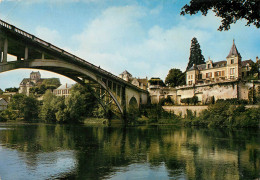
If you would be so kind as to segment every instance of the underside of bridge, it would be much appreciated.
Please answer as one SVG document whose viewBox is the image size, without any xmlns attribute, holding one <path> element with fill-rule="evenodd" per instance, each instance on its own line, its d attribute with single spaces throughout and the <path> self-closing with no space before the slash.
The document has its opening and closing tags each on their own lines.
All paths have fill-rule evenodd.
<svg viewBox="0 0 260 180">
<path fill-rule="evenodd" d="M 148 95 L 148 92 L 139 88 L 108 72 L 90 63 L 55 46 L 34 36 L 11 25 L 5 22 L 0 20 L 0 73 L 3 72 L 21 68 L 29 68 L 45 70 L 63 75 L 76 81 L 88 89 L 97 99 L 107 113 L 112 112 L 120 118 L 125 116 L 127 106 L 126 102 L 129 102 L 130 96 L 128 101 L 127 98 L 126 89 L 130 89 L 134 94 L 138 94 L 134 96 Z M 8 59 L 8 55 L 13 56 L 11 61 Z M 134 97 L 138 99 L 142 97 Z"/>
</svg>

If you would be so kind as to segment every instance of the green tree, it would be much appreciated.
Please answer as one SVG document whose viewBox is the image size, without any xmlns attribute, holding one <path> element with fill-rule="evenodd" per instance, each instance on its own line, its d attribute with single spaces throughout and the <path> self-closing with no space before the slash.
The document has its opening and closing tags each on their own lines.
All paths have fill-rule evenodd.
<svg viewBox="0 0 260 180">
<path fill-rule="evenodd" d="M 63 101 L 63 99 L 61 99 L 52 94 L 50 90 L 46 91 L 43 97 L 43 104 L 41 108 L 40 115 L 41 120 L 45 121 L 46 122 L 56 122 L 56 117 L 55 113 L 57 113 L 58 109 L 57 111 L 56 104 L 54 104 L 58 101 Z"/>
<path fill-rule="evenodd" d="M 205 59 L 203 55 L 202 56 L 202 52 L 199 44 L 196 38 L 194 37 L 191 41 L 190 54 L 189 61 L 187 66 L 186 71 L 191 68 L 194 64 L 196 65 L 203 64 L 205 63 Z"/>
<path fill-rule="evenodd" d="M 18 92 L 19 88 L 13 87 L 9 88 L 7 88 L 6 87 L 5 92 Z"/>
<path fill-rule="evenodd" d="M 0 87 L 0 95 L 4 94 L 3 93 L 3 91 Z"/>
<path fill-rule="evenodd" d="M 47 90 L 43 98 L 43 104 L 41 110 L 40 116 L 43 121 L 48 122 L 70 123 L 74 123 L 81 122 L 85 118 L 93 115 L 93 111 L 97 106 L 97 101 L 95 97 L 82 86 L 78 84 L 72 88 L 70 96 L 66 98 L 64 97 L 58 97 L 52 94 L 50 90 Z"/>
<path fill-rule="evenodd" d="M 68 98 L 68 102 L 66 102 L 66 104 L 70 109 L 71 110 L 73 106 L 81 108 L 79 110 L 80 111 L 82 111 L 81 115 L 83 116 L 81 117 L 89 117 L 93 115 L 93 111 L 98 107 L 98 102 L 96 98 L 83 86 L 79 84 L 77 84 L 73 86 L 71 92 L 71 96 Z M 71 116 L 71 117 L 75 117 L 77 116 L 73 116 L 74 112 L 71 111 Z M 69 103 L 70 100 L 71 103 Z M 74 110 L 76 110 L 75 108 Z M 74 101 L 76 102 L 73 102 Z"/>
<path fill-rule="evenodd" d="M 165 83 L 169 85 L 167 86 L 176 87 L 174 86 L 184 85 L 185 83 L 185 73 L 184 73 L 179 69 L 173 68 L 172 70 L 171 68 L 165 80 Z"/>
<path fill-rule="evenodd" d="M 196 14 L 200 11 L 202 15 L 206 16 L 208 12 L 208 10 L 212 10 L 216 15 L 217 16 L 222 18 L 222 24 L 220 25 L 218 30 L 222 31 L 223 30 L 228 30 L 230 29 L 230 25 L 236 23 L 238 19 L 239 20 L 243 19 L 247 21 L 247 25 L 255 25 L 258 29 L 260 26 L 260 1 L 258 0 L 191 0 L 189 5 L 187 4 L 182 8 L 181 15 L 189 14 L 191 15 Z"/>
<path fill-rule="evenodd" d="M 257 74 L 257 78 L 256 76 L 257 80 L 259 78 L 259 74 L 260 72 L 259 71 L 260 65 L 257 61 L 255 64 L 254 62 L 251 66 L 250 72 L 249 72 L 251 76 L 251 78 L 254 78 L 254 75 Z"/>
<path fill-rule="evenodd" d="M 72 92 L 71 96 L 67 98 L 65 102 L 66 106 L 66 111 L 69 116 L 69 118 L 71 121 L 78 122 L 82 122 L 83 120 L 88 114 L 87 112 L 88 110 L 87 104 L 85 100 L 86 100 L 86 96 L 85 95 L 80 93 L 79 91 L 74 91 L 76 92 Z"/>
<path fill-rule="evenodd" d="M 164 82 L 159 78 L 152 78 L 148 81 L 150 84 L 151 85 L 156 85 L 165 86 Z"/>
<path fill-rule="evenodd" d="M 61 84 L 59 78 L 47 78 L 49 79 L 44 79 L 42 84 L 46 86 L 55 86 L 56 88 L 60 86 Z"/>
<path fill-rule="evenodd" d="M 16 94 L 13 96 L 12 97 L 8 106 L 8 111 L 9 111 L 13 114 L 17 114 L 14 116 L 12 117 L 28 120 L 34 120 L 38 118 L 39 107 L 39 103 L 38 100 L 33 97 L 29 97 L 23 94 Z"/>
</svg>

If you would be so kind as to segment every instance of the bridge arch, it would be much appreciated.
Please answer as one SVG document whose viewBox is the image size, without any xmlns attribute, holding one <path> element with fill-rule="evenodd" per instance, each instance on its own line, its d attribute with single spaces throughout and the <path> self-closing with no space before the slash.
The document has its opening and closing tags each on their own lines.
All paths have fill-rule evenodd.
<svg viewBox="0 0 260 180">
<path fill-rule="evenodd" d="M 110 101 L 112 100 L 114 104 L 117 108 L 117 114 L 118 112 L 122 115 L 124 114 L 123 109 L 119 102 L 118 98 L 114 95 L 110 88 L 107 85 L 102 79 L 102 78 L 97 76 L 93 73 L 85 68 L 83 68 L 77 65 L 60 60 L 40 59 L 32 59 L 34 60 L 18 61 L 13 61 L 5 63 L 0 63 L 0 73 L 12 70 L 24 68 L 29 69 L 37 69 L 44 70 L 56 73 L 62 75 L 71 79 L 75 81 L 84 86 L 86 86 L 97 99 L 106 112 L 110 111 L 109 106 L 112 102 Z M 92 82 L 94 82 L 108 94 L 111 99 L 109 100 L 108 104 L 105 103 L 101 101 L 97 94 L 95 94 L 91 87 L 93 86 L 85 83 L 85 79 L 89 80 Z"/>
<path fill-rule="evenodd" d="M 45 70 L 63 75 L 87 87 L 90 91 L 93 89 L 88 86 L 95 87 L 95 92 L 99 87 L 101 93 L 93 92 L 105 110 L 112 110 L 125 117 L 125 113 L 127 109 L 132 96 L 136 97 L 138 107 L 140 103 L 145 104 L 147 101 L 148 91 L 140 88 L 97 66 L 66 51 L 33 35 L 26 32 L 12 25 L 0 20 L 0 73 L 5 71 L 23 68 L 32 69 L 40 69 Z M 16 57 L 16 61 L 9 62 L 8 55 Z"/>
<path fill-rule="evenodd" d="M 129 103 L 129 107 L 132 108 L 138 108 L 138 103 L 135 97 L 134 96 L 130 99 Z"/>
</svg>

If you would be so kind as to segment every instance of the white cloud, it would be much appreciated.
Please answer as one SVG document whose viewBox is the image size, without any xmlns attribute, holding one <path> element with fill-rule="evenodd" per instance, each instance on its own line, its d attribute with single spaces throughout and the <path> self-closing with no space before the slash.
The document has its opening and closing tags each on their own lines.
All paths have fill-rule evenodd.
<svg viewBox="0 0 260 180">
<path fill-rule="evenodd" d="M 143 36 L 142 28 L 140 24 L 138 23 L 138 19 L 144 15 L 140 8 L 133 6 L 127 6 L 125 7 L 113 7 L 108 9 L 103 12 L 101 16 L 93 20 L 86 28 L 82 33 L 74 37 L 80 44 L 81 50 L 96 51 L 101 52 L 112 51 L 116 51 L 120 46 L 123 47 L 129 46 L 131 44 L 138 42 L 139 38 Z"/>
<path fill-rule="evenodd" d="M 218 26 L 218 19 L 211 15 L 205 18 L 200 16 L 193 19 L 188 19 L 185 17 L 179 17 L 182 21 L 178 24 L 169 28 L 165 28 L 155 25 L 149 28 L 145 28 L 142 23 L 147 17 L 154 13 L 144 8 L 136 6 L 125 6 L 123 7 L 114 7 L 106 9 L 103 13 L 89 24 L 82 33 L 74 36 L 73 39 L 78 42 L 79 46 L 75 53 L 97 65 L 112 72 L 112 73 L 117 74 L 126 69 L 131 72 L 134 76 L 150 76 L 148 77 L 157 76 L 165 78 L 170 68 L 180 68 L 184 70 L 188 61 L 190 45 L 190 42 L 193 37 L 196 37 L 202 45 L 210 42 L 214 38 L 216 30 Z M 209 47 L 202 47 L 203 49 Z"/>
<path fill-rule="evenodd" d="M 208 42 L 212 35 L 207 31 L 213 29 L 214 23 L 207 25 L 209 26 L 203 25 L 200 29 L 196 23 L 181 23 L 168 29 L 155 25 L 148 29 L 143 26 L 141 22 L 153 12 L 148 11 L 144 8 L 135 6 L 127 6 L 123 7 L 113 7 L 106 10 L 89 24 L 82 33 L 74 36 L 74 40 L 78 42 L 79 46 L 78 50 L 75 53 L 84 58 L 91 61 L 97 65 L 101 65 L 101 67 L 110 71 L 115 74 L 117 74 L 126 69 L 131 72 L 134 76 L 159 76 L 164 79 L 171 67 L 180 68 L 184 70 L 188 61 L 190 44 L 191 39 L 195 36 L 202 42 Z M 197 18 L 197 22 L 205 23 L 203 19 Z"/>
<path fill-rule="evenodd" d="M 220 24 L 219 18 L 215 17 L 213 13 L 209 13 L 206 17 L 202 16 L 186 17 L 178 16 L 179 23 L 168 28 L 163 27 L 156 24 L 147 28 L 142 23 L 148 17 L 155 13 L 140 6 L 123 6 L 121 7 L 112 7 L 105 10 L 97 17 L 90 22 L 80 34 L 77 34 L 72 37 L 74 44 L 78 44 L 78 47 L 69 47 L 66 49 L 74 49 L 74 51 L 70 51 L 102 68 L 111 72 L 117 75 L 126 69 L 134 75 L 132 76 L 143 77 L 147 76 L 149 77 L 158 76 L 164 79 L 171 68 L 180 68 L 184 71 L 188 62 L 191 39 L 196 36 L 200 44 L 203 54 L 206 60 L 210 56 L 215 61 L 224 60 L 232 44 L 232 38 L 239 39 L 237 45 L 242 56 L 245 54 L 241 49 L 246 47 L 242 45 L 240 51 L 240 44 L 247 44 L 249 47 L 251 42 L 245 41 L 258 33 L 244 26 L 244 24 L 239 22 L 227 32 L 220 32 L 216 30 Z M 44 39 L 59 39 L 60 37 L 56 31 L 43 28 L 38 28 Z M 250 36 L 244 36 L 245 31 L 251 32 Z M 249 55 L 244 55 L 245 59 Z"/>
</svg>

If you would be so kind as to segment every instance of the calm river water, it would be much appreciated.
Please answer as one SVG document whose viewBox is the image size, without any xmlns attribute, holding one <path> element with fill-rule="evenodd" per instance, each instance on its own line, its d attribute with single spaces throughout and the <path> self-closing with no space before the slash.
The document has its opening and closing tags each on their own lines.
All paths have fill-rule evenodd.
<svg viewBox="0 0 260 180">
<path fill-rule="evenodd" d="M 256 179 L 260 178 L 260 130 L 219 130 L 188 128 L 180 128 L 172 126 L 156 126 L 125 128 L 117 127 L 94 127 L 82 126 L 31 124 L 24 125 L 0 124 L 0 180 L 11 180 L 22 179 L 26 180 L 39 179 L 116 179 L 120 180 L 127 179 L 213 179 L 229 179 L 233 180 L 240 179 Z"/>
</svg>

